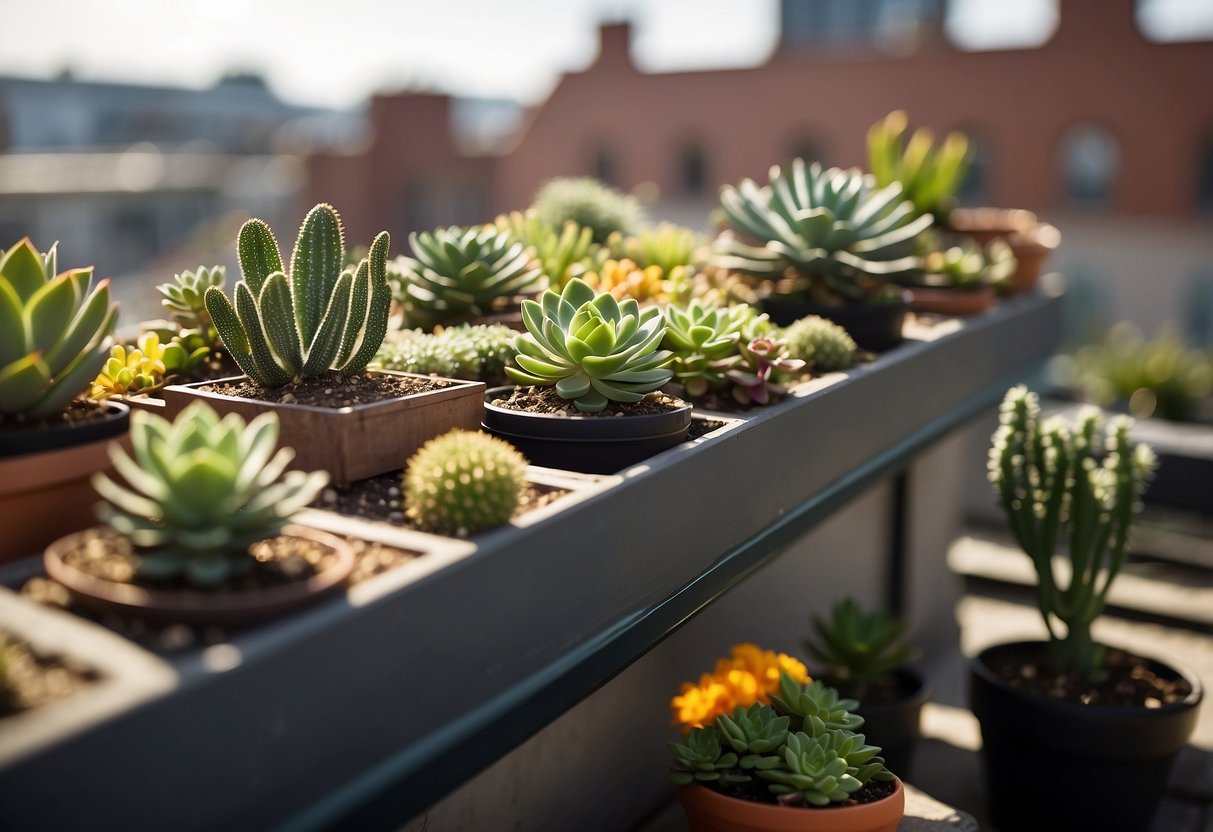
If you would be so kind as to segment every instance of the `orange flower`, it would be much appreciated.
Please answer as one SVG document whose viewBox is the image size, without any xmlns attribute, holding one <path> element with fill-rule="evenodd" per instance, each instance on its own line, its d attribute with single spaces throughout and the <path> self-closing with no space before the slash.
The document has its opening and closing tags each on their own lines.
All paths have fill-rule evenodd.
<svg viewBox="0 0 1213 832">
<path fill-rule="evenodd" d="M 729 657 L 718 660 L 713 674 L 703 674 L 698 684 L 683 683 L 680 694 L 671 700 L 674 724 L 680 725 L 684 732 L 708 724 L 721 714 L 728 713 L 738 706 L 747 707 L 757 702 L 769 703 L 771 694 L 777 692 L 781 673 L 786 673 L 801 684 L 809 682 L 808 670 L 803 663 L 786 654 L 762 649 L 750 642 L 734 645 Z"/>
</svg>

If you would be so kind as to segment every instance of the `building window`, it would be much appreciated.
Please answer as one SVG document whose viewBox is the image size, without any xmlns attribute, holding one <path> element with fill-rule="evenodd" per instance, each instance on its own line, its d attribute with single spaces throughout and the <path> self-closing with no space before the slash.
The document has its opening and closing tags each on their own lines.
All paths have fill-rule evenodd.
<svg viewBox="0 0 1213 832">
<path fill-rule="evenodd" d="M 605 184 L 618 187 L 619 183 L 619 164 L 617 155 L 613 147 L 604 142 L 598 145 L 594 152 L 592 163 L 592 175 Z"/>
<path fill-rule="evenodd" d="M 692 198 L 702 197 L 707 190 L 709 181 L 707 157 L 703 147 L 697 142 L 691 142 L 682 147 L 679 158 L 679 183 L 680 193 L 684 196 Z"/>
<path fill-rule="evenodd" d="M 988 204 L 991 200 L 989 190 L 990 184 L 991 155 L 988 142 L 969 131 L 965 131 L 969 141 L 969 166 L 957 190 L 957 199 L 962 205 L 973 206 Z"/>
<path fill-rule="evenodd" d="M 1121 164 L 1121 151 L 1118 141 L 1106 128 L 1092 124 L 1085 124 L 1071 128 L 1061 142 L 1061 164 L 1067 199 L 1071 207 L 1082 209 L 1097 209 L 1107 207 L 1111 204 L 1116 181 Z"/>
<path fill-rule="evenodd" d="M 1197 209 L 1205 213 L 1213 213 L 1213 132 L 1209 132 L 1205 137 L 1198 150 L 1196 181 L 1197 190 L 1196 199 Z"/>
</svg>

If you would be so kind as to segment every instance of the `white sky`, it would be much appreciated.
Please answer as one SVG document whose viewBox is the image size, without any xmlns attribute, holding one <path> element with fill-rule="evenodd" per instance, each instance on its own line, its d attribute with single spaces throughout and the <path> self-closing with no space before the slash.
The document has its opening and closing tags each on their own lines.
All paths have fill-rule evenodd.
<svg viewBox="0 0 1213 832">
<path fill-rule="evenodd" d="M 3 24 L 7 36 L 0 54 L 0 73 L 46 78 L 69 66 L 78 78 L 202 87 L 232 68 L 262 72 L 277 92 L 295 102 L 337 106 L 355 105 L 374 91 L 421 83 L 459 94 L 537 101 L 549 92 L 559 73 L 584 68 L 596 50 L 595 25 L 600 19 L 626 16 L 636 23 L 635 60 L 648 71 L 758 64 L 771 52 L 777 33 L 777 0 L 355 0 L 4 0 Z M 967 46 L 982 48 L 1018 45 L 1046 39 L 1055 24 L 1055 0 L 953 0 L 947 27 L 952 36 Z M 1154 36 L 1173 38 L 1213 37 L 1213 0 L 1143 0 L 1142 24 Z"/>
</svg>

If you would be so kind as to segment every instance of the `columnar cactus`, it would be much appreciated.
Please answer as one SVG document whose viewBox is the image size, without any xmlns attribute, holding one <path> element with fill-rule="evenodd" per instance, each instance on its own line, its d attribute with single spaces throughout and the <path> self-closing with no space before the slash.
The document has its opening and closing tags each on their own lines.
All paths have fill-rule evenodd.
<svg viewBox="0 0 1213 832">
<path fill-rule="evenodd" d="M 987 473 L 1019 544 L 1032 560 L 1037 574 L 1037 603 L 1049 632 L 1052 659 L 1059 672 L 1076 671 L 1088 676 L 1099 672 L 1105 651 L 1092 640 L 1091 625 L 1104 607 L 1111 585 L 1124 563 L 1132 520 L 1157 462 L 1150 446 L 1131 444 L 1127 435 L 1133 420 L 1115 416 L 1102 432 L 1099 410 L 1085 408 L 1072 430 L 1059 418 L 1041 421 L 1038 397 L 1021 385 L 1009 390 L 1000 408 L 1000 426 L 992 438 Z M 1060 533 L 1067 540 L 1071 578 L 1063 588 L 1052 563 Z"/>
<path fill-rule="evenodd" d="M 0 417 L 35 420 L 56 415 L 76 396 L 86 390 L 106 360 L 119 307 L 110 301 L 108 279 L 92 286 L 93 268 L 74 269 L 57 274 L 57 244 L 42 256 L 27 237 L 23 239 L 0 257 Z"/>
<path fill-rule="evenodd" d="M 524 483 L 525 458 L 507 442 L 485 434 L 460 430 L 453 430 L 426 443 L 408 463 L 404 477 L 404 491 L 408 516 L 423 529 L 462 536 L 506 523 L 517 508 Z"/>
<path fill-rule="evenodd" d="M 847 369 L 854 364 L 858 353 L 858 348 L 854 340 L 844 328 L 833 322 L 818 316 L 808 316 L 794 322 L 783 330 L 782 337 L 787 342 L 790 356 L 806 361 L 818 372 L 831 372 Z"/>
<path fill-rule="evenodd" d="M 216 285 L 205 291 L 205 305 L 229 354 L 253 381 L 267 388 L 321 375 L 332 368 L 348 375 L 363 370 L 377 351 L 386 333 L 391 297 L 386 275 L 389 234 L 380 232 L 356 270 L 342 270 L 344 251 L 343 229 L 337 212 L 328 204 L 319 204 L 309 211 L 298 233 L 288 275 L 270 227 L 259 219 L 248 220 L 240 230 L 238 242 L 242 278 L 235 286 L 235 306 Z"/>
</svg>

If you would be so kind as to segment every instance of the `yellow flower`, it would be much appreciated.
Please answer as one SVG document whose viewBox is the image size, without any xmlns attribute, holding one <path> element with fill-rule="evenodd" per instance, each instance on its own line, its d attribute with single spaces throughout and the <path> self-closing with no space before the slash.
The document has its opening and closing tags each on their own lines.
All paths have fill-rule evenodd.
<svg viewBox="0 0 1213 832">
<path fill-rule="evenodd" d="M 606 261 L 599 272 L 588 272 L 583 279 L 593 288 L 598 291 L 608 291 L 619 300 L 631 298 L 643 303 L 649 301 L 663 301 L 668 299 L 667 287 L 662 268 L 655 265 L 642 269 L 633 261 L 625 258 L 618 260 L 611 259 Z"/>
<path fill-rule="evenodd" d="M 701 727 L 711 722 L 718 716 L 739 707 L 747 707 L 757 702 L 768 704 L 772 694 L 777 692 L 781 673 L 786 673 L 799 683 L 805 684 L 811 681 L 805 665 L 790 655 L 762 649 L 751 643 L 739 643 L 731 649 L 730 656 L 719 660 L 712 674 L 704 674 L 698 684 L 683 683 L 680 694 L 671 700 L 674 721 L 685 733 L 694 727 Z"/>
<path fill-rule="evenodd" d="M 119 344 L 112 347 L 110 357 L 94 381 L 91 390 L 91 398 L 101 399 L 154 387 L 162 380 L 166 372 L 164 360 L 165 350 L 155 332 L 144 332 L 137 340 L 137 347 L 131 349 Z"/>
</svg>

